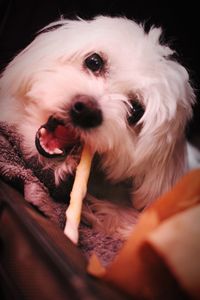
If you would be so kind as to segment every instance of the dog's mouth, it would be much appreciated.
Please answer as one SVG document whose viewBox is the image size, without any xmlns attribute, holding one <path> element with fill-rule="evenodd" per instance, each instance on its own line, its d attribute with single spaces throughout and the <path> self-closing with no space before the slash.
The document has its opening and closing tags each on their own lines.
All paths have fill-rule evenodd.
<svg viewBox="0 0 200 300">
<path fill-rule="evenodd" d="M 63 121 L 53 116 L 50 116 L 47 122 L 41 126 L 38 130 L 36 134 L 35 143 L 37 149 L 40 154 L 48 158 L 64 157 L 70 154 L 71 155 L 80 152 L 81 146 L 80 138 L 76 134 L 72 127 L 66 125 Z"/>
</svg>

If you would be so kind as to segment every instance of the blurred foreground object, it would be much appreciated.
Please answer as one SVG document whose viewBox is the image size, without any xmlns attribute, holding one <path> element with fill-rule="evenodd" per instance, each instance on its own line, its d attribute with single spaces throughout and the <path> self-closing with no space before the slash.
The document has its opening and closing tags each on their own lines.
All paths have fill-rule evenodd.
<svg viewBox="0 0 200 300">
<path fill-rule="evenodd" d="M 195 170 L 185 175 L 181 180 L 172 190 L 161 197 L 143 213 L 134 231 L 122 249 L 112 263 L 103 272 L 99 265 L 94 258 L 89 262 L 88 271 L 92 274 L 98 276 L 127 292 L 131 295 L 138 299 L 199 299 L 200 295 L 200 261 L 199 257 L 200 251 L 200 170 Z"/>
</svg>

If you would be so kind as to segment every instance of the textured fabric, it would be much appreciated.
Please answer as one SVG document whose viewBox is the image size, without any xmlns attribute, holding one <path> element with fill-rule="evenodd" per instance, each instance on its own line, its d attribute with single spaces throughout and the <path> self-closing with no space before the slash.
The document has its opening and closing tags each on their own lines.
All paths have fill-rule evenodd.
<svg viewBox="0 0 200 300">
<path fill-rule="evenodd" d="M 62 204 L 54 202 L 50 194 L 48 188 L 45 183 L 40 180 L 36 174 L 40 172 L 40 167 L 41 167 L 38 163 L 31 161 L 26 161 L 21 150 L 21 140 L 18 134 L 15 132 L 14 127 L 11 127 L 4 123 L 0 123 L 0 174 L 2 178 L 20 191 L 23 195 L 26 201 L 35 206 L 41 212 L 55 223 L 61 227 L 63 227 L 65 222 L 64 215 L 65 210 L 67 206 L 66 204 Z M 49 174 L 44 174 L 46 178 L 48 183 L 52 183 L 52 175 L 49 170 Z M 30 168 L 34 166 L 34 169 Z"/>
<path fill-rule="evenodd" d="M 50 169 L 44 169 L 35 158 L 26 159 L 21 148 L 21 138 L 14 128 L 16 127 L 0 122 L 0 175 L 2 179 L 14 187 L 23 194 L 25 200 L 38 209 L 43 214 L 47 217 L 57 226 L 63 229 L 65 224 L 65 213 L 71 187 L 74 179 L 70 177 L 67 178 L 66 182 L 62 182 L 59 186 L 55 186 L 53 171 Z M 95 252 L 101 260 L 104 265 L 110 262 L 120 248 L 122 243 L 123 242 L 116 237 L 105 236 L 102 232 L 96 232 L 89 226 L 85 224 L 81 224 L 80 229 L 80 239 L 79 246 L 84 254 L 88 259 L 91 254 Z"/>
</svg>

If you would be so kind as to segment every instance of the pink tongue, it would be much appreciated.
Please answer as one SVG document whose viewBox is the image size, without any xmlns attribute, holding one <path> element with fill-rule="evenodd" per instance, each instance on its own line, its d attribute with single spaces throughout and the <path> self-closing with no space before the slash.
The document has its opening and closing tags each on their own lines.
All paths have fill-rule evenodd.
<svg viewBox="0 0 200 300">
<path fill-rule="evenodd" d="M 68 145 L 71 145 L 76 143 L 77 142 L 77 138 L 75 136 L 74 132 L 68 128 L 65 127 L 61 125 L 58 125 L 55 130 L 53 134 L 59 144 L 59 148 L 62 148 Z"/>
</svg>

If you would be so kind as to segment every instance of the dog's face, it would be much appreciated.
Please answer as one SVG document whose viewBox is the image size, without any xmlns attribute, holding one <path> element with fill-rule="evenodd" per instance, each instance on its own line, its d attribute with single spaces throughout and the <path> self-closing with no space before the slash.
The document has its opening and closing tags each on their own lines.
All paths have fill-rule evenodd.
<svg viewBox="0 0 200 300">
<path fill-rule="evenodd" d="M 160 29 L 151 29 L 149 33 L 145 33 L 142 27 L 132 21 L 120 18 L 99 17 L 92 21 L 63 21 L 56 23 L 38 36 L 32 44 L 19 55 L 15 59 L 6 70 L 1 82 L 3 98 L 13 98 L 7 101 L 6 110 L 8 115 L 18 126 L 24 137 L 24 148 L 28 155 L 38 155 L 45 158 L 49 161 L 59 162 L 68 157 L 68 165 L 67 172 L 74 168 L 83 143 L 87 143 L 93 151 L 99 153 L 109 177 L 116 180 L 144 173 L 150 160 L 158 160 L 154 164 L 156 168 L 166 160 L 175 147 L 176 141 L 182 139 L 185 124 L 191 113 L 191 105 L 193 101 L 193 92 L 188 81 L 188 75 L 185 69 L 177 63 L 169 58 L 173 52 L 167 47 L 159 44 Z"/>
</svg>

